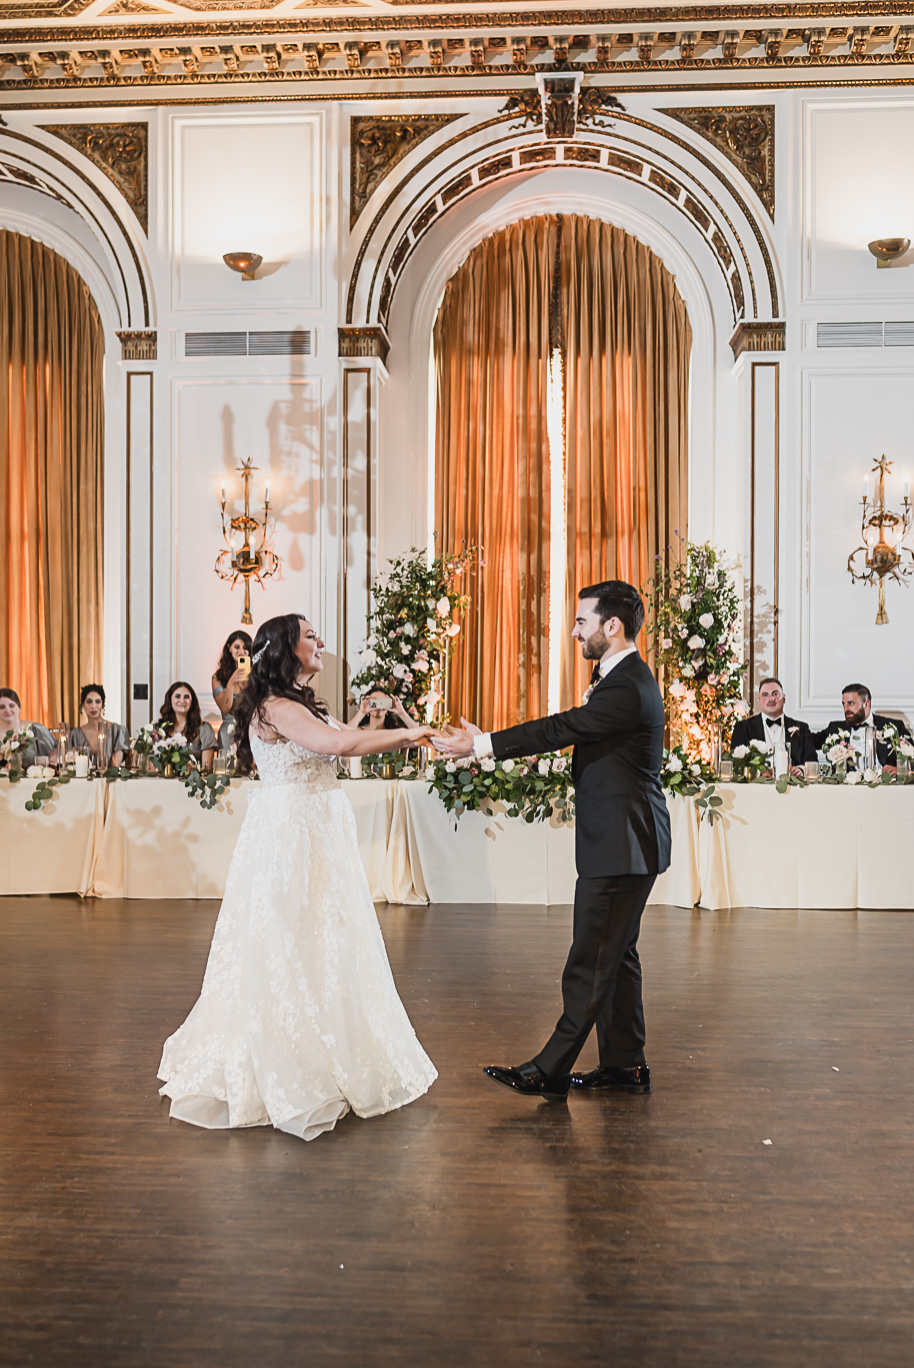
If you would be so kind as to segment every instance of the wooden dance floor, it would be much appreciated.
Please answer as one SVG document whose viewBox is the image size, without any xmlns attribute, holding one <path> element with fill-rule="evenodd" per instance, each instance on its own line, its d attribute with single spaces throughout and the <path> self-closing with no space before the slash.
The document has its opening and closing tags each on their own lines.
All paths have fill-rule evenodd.
<svg viewBox="0 0 914 1368">
<path fill-rule="evenodd" d="M 482 1063 L 524 1061 L 552 1027 L 571 916 L 568 908 L 457 906 L 379 910 L 399 990 L 441 1077 L 427 1097 L 398 1113 L 366 1122 L 348 1116 L 334 1132 L 306 1145 L 268 1129 L 214 1134 L 169 1121 L 154 1080 L 161 1044 L 195 1001 L 217 908 L 214 903 L 83 902 L 63 896 L 0 902 L 0 1191 L 0 1364 L 77 1368 L 325 1368 L 618 1365 L 622 1368 L 909 1368 L 914 1346 L 914 916 L 894 913 L 648 910 L 642 940 L 654 1089 L 651 1098 L 571 1098 L 567 1107 L 519 1099 L 481 1076 Z"/>
</svg>

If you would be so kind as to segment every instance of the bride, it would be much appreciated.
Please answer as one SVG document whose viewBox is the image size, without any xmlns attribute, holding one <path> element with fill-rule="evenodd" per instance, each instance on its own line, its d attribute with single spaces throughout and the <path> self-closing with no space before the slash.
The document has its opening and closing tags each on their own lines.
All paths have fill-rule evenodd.
<svg viewBox="0 0 914 1368">
<path fill-rule="evenodd" d="M 292 614 L 268 620 L 255 636 L 250 677 L 236 709 L 237 754 L 243 771 L 256 763 L 261 782 L 253 789 L 230 867 L 200 996 L 184 1024 L 165 1043 L 159 1074 L 174 1117 L 210 1129 L 269 1124 L 309 1141 L 330 1128 L 351 1108 L 364 1118 L 401 1107 L 424 1094 L 437 1076 L 398 997 L 359 852 L 353 810 L 336 777 L 336 756 L 371 754 L 426 741 L 431 729 L 416 726 L 396 732 L 340 729 L 305 681 L 322 669 L 323 642 L 304 616 Z"/>
</svg>

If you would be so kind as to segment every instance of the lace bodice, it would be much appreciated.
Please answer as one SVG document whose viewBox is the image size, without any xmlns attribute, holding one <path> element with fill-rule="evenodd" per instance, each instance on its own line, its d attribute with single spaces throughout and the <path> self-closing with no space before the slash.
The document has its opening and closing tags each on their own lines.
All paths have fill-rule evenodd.
<svg viewBox="0 0 914 1368">
<path fill-rule="evenodd" d="M 314 792 L 335 788 L 338 782 L 336 777 L 337 757 L 309 751 L 289 740 L 281 739 L 274 743 L 266 743 L 251 732 L 250 739 L 251 747 L 261 781 L 265 787 L 274 787 L 282 785 L 305 785 Z"/>
</svg>

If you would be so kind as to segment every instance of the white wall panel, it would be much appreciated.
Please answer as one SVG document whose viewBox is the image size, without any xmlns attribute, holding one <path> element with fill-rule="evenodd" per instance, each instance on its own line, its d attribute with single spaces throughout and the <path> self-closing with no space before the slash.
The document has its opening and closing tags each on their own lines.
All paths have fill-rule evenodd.
<svg viewBox="0 0 914 1368">
<path fill-rule="evenodd" d="M 323 531 L 328 510 L 322 464 L 321 378 L 295 376 L 286 378 L 176 380 L 174 409 L 175 501 L 177 515 L 176 572 L 176 671 L 210 699 L 210 681 L 224 638 L 241 625 L 243 585 L 232 588 L 214 574 L 214 562 L 223 545 L 219 508 L 220 483 L 225 480 L 237 513 L 242 511 L 242 478 L 235 472 L 242 459 L 252 458 L 257 469 L 252 486 L 252 515 L 262 512 L 265 479 L 271 480 L 271 502 L 277 523 L 273 547 L 284 560 L 283 580 L 267 580 L 263 591 L 255 582 L 250 593 L 254 627 L 278 613 L 305 611 L 319 623 L 323 590 Z"/>
<path fill-rule="evenodd" d="M 875 706 L 902 709 L 914 718 L 914 595 L 909 588 L 892 583 L 887 588 L 888 625 L 876 626 L 877 595 L 875 588 L 852 583 L 846 569 L 847 557 L 860 543 L 860 519 L 863 478 L 883 453 L 895 463 L 885 491 L 890 508 L 900 505 L 904 480 L 914 481 L 914 452 L 910 427 L 910 398 L 914 367 L 878 367 L 868 358 L 840 367 L 807 370 L 804 376 L 804 425 L 802 489 L 804 551 L 801 581 L 794 586 L 804 608 L 801 712 L 811 721 L 837 716 L 841 689 L 848 682 L 859 680 L 872 688 Z"/>
<path fill-rule="evenodd" d="M 320 229 L 326 210 L 323 171 L 322 117 L 321 113 L 270 115 L 246 110 L 228 114 L 174 118 L 172 198 L 173 308 L 217 312 L 270 308 L 321 308 L 323 246 Z M 221 261 L 224 252 L 254 250 L 265 258 L 256 281 L 244 281 Z"/>
</svg>

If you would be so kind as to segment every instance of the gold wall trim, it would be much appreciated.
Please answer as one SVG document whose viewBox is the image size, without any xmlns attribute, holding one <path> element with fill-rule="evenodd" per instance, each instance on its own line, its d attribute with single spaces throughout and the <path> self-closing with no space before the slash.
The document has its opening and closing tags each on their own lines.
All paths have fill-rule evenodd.
<svg viewBox="0 0 914 1368">
<path fill-rule="evenodd" d="M 423 141 L 461 116 L 457 114 L 403 114 L 387 115 L 353 116 L 350 120 L 350 230 L 354 225 L 372 194 L 394 167 Z"/>
<path fill-rule="evenodd" d="M 342 326 L 338 328 L 339 358 L 376 358 L 386 365 L 391 343 L 383 326 L 377 325 L 360 327 Z"/>
<path fill-rule="evenodd" d="M 118 331 L 117 335 L 121 342 L 121 361 L 152 361 L 157 360 L 157 331 Z"/>
<path fill-rule="evenodd" d="M 370 588 L 373 579 L 372 568 L 372 455 L 373 438 L 372 425 L 372 369 L 368 367 L 345 367 L 343 373 L 343 396 L 342 505 L 341 544 L 342 566 L 341 609 L 341 650 L 343 695 L 342 699 L 343 715 L 348 713 L 349 664 L 348 653 L 349 645 L 348 628 L 349 622 L 348 553 L 350 530 L 350 452 L 349 415 L 350 385 L 352 377 L 363 377 L 366 384 L 366 505 L 365 509 L 367 554 L 366 583 L 369 587 L 369 601 L 365 612 L 370 612 Z"/>
<path fill-rule="evenodd" d="M 126 580 L 125 613 L 126 703 L 128 729 L 132 730 L 133 689 L 132 666 L 132 608 L 131 593 L 133 566 L 132 535 L 132 500 L 133 478 L 132 421 L 133 387 L 137 380 L 149 380 L 149 432 L 148 436 L 149 466 L 148 504 L 149 508 L 149 611 L 148 717 L 151 721 L 153 702 L 153 661 L 154 599 L 153 594 L 154 520 L 154 372 L 131 371 L 127 375 L 126 418 L 126 467 L 125 490 L 126 505 L 125 528 L 125 576 Z"/>
<path fill-rule="evenodd" d="M 755 695 L 756 585 L 756 524 L 757 454 L 756 419 L 757 413 L 757 372 L 763 369 L 774 369 L 774 422 L 773 445 L 774 516 L 773 520 L 772 659 L 773 676 L 778 676 L 779 666 L 779 428 L 780 419 L 779 396 L 779 362 L 751 362 L 750 397 L 750 540 L 749 593 L 749 647 L 748 676 L 750 699 L 750 708 Z"/>
<path fill-rule="evenodd" d="M 730 344 L 735 360 L 745 352 L 766 352 L 786 350 L 786 321 L 744 321 L 739 324 L 730 340 Z"/>
<path fill-rule="evenodd" d="M 705 108 L 667 108 L 659 111 L 683 124 L 718 148 L 738 169 L 762 201 L 773 221 L 775 206 L 775 107 L 771 105 L 705 107 Z"/>
<path fill-rule="evenodd" d="M 42 130 L 59 138 L 84 155 L 109 178 L 126 200 L 142 225 L 143 231 L 148 234 L 148 122 L 120 123 L 105 123 L 96 124 L 81 123 L 41 126 Z"/>
</svg>

